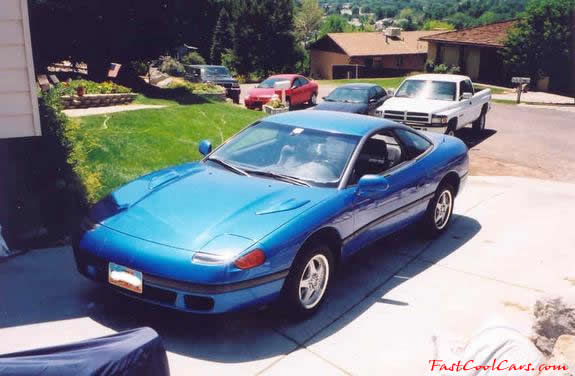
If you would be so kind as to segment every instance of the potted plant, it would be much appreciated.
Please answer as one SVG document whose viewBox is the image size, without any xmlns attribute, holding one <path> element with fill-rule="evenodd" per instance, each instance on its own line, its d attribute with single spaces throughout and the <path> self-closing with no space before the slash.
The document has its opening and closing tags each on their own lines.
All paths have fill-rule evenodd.
<svg viewBox="0 0 575 376">
<path fill-rule="evenodd" d="M 263 108 L 264 112 L 271 115 L 275 114 L 289 111 L 289 108 L 282 102 L 277 94 L 274 94 L 271 100 L 264 105 Z"/>
</svg>

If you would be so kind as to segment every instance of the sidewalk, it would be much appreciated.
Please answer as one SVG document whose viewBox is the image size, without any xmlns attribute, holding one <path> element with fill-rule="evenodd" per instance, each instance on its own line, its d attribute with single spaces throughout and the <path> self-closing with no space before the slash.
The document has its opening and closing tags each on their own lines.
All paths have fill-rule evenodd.
<svg viewBox="0 0 575 376">
<path fill-rule="evenodd" d="M 542 92 L 535 92 L 529 91 L 529 92 L 521 94 L 521 103 L 526 103 L 547 104 L 552 105 L 561 104 L 563 105 L 568 104 L 575 105 L 575 99 L 572 97 L 568 97 L 550 93 Z M 496 100 L 505 100 L 516 101 L 517 95 L 514 91 L 513 93 L 501 94 L 493 94 L 492 98 Z"/>
<path fill-rule="evenodd" d="M 63 113 L 70 117 L 77 117 L 106 114 L 127 111 L 132 111 L 146 109 L 154 109 L 163 108 L 167 106 L 161 105 L 146 105 L 130 104 L 128 105 L 122 105 L 102 107 L 98 107 L 79 109 L 71 109 L 63 110 Z"/>
</svg>

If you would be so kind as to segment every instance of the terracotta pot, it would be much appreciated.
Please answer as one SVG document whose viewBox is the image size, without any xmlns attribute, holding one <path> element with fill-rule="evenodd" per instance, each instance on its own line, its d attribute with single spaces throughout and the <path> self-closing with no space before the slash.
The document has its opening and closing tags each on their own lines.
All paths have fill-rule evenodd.
<svg viewBox="0 0 575 376">
<path fill-rule="evenodd" d="M 77 87 L 76 90 L 77 96 L 82 97 L 84 96 L 85 92 L 85 88 L 83 87 Z"/>
</svg>

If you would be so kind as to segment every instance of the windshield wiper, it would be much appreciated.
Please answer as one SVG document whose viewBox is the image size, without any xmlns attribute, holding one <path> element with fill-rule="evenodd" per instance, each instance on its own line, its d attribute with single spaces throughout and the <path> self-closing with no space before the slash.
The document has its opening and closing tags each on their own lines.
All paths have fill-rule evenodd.
<svg viewBox="0 0 575 376">
<path fill-rule="evenodd" d="M 250 174 L 263 176 L 273 178 L 290 183 L 297 185 L 307 186 L 310 187 L 311 185 L 305 181 L 301 179 L 294 177 L 286 175 L 279 174 L 267 171 L 257 170 L 248 170 Z"/>
<path fill-rule="evenodd" d="M 249 176 L 249 174 L 245 171 L 244 170 L 239 168 L 228 162 L 223 160 L 211 157 L 208 157 L 206 160 L 215 162 L 236 173 L 240 175 Z"/>
</svg>

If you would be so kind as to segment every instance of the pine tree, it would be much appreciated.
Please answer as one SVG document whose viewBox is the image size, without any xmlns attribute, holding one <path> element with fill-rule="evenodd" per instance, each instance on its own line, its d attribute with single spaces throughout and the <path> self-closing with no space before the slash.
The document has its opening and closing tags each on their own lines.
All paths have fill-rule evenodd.
<svg viewBox="0 0 575 376">
<path fill-rule="evenodd" d="M 226 9 L 222 7 L 213 35 L 213 39 L 210 54 L 210 60 L 212 64 L 221 64 L 221 56 L 224 51 L 233 47 L 234 29 L 231 19 Z"/>
</svg>

